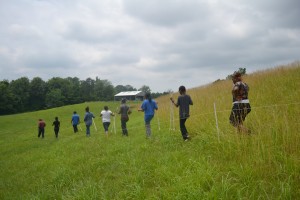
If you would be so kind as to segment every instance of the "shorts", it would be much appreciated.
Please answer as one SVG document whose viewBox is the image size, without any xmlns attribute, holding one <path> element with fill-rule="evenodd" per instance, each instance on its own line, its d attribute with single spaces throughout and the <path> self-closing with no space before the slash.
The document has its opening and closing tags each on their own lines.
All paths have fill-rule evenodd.
<svg viewBox="0 0 300 200">
<path fill-rule="evenodd" d="M 144 116 L 145 124 L 150 124 L 150 122 L 154 116 L 155 115 L 146 115 Z"/>
<path fill-rule="evenodd" d="M 251 112 L 251 107 L 249 103 L 234 103 L 232 109 L 229 119 L 231 124 L 236 127 L 237 126 L 243 124 L 243 122 L 248 114 Z"/>
</svg>

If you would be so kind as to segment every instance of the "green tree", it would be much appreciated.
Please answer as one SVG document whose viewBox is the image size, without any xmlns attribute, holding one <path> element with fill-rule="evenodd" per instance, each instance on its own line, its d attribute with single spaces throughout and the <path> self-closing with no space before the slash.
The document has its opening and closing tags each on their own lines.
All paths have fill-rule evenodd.
<svg viewBox="0 0 300 200">
<path fill-rule="evenodd" d="M 105 101 L 109 101 L 114 99 L 114 88 L 110 81 L 106 80 L 101 81 L 103 82 L 103 100 Z"/>
<path fill-rule="evenodd" d="M 83 102 L 82 97 L 80 91 L 80 82 L 79 78 L 75 77 L 73 78 L 69 77 L 66 79 L 69 83 L 69 91 L 68 98 L 69 96 L 68 104 L 74 104 Z"/>
<path fill-rule="evenodd" d="M 143 92 L 146 93 L 150 93 L 151 91 L 150 87 L 145 85 L 144 85 L 138 90 Z"/>
<path fill-rule="evenodd" d="M 22 77 L 20 78 L 12 81 L 9 86 L 10 86 L 11 90 L 16 98 L 17 102 L 16 109 L 17 107 L 18 112 L 22 112 L 30 110 L 29 109 L 29 99 L 30 95 L 29 91 L 30 87 L 30 82 L 28 78 L 26 77 Z"/>
<path fill-rule="evenodd" d="M 241 73 L 242 77 L 244 75 L 246 75 L 246 68 L 240 68 L 234 72 L 238 72 Z M 227 80 L 231 80 L 232 78 L 232 74 L 231 74 L 227 76 L 226 79 Z"/>
<path fill-rule="evenodd" d="M 41 79 L 42 78 L 36 77 L 32 79 L 29 86 L 30 87 L 29 90 L 30 98 L 29 96 L 30 101 L 29 102 L 30 110 L 39 110 L 44 108 L 45 106 L 46 85 L 46 82 Z"/>
<path fill-rule="evenodd" d="M 82 95 L 82 100 L 85 101 L 90 101 L 95 100 L 94 91 L 95 84 L 95 80 L 94 80 L 90 78 L 85 79 L 87 80 L 81 81 L 80 87 L 80 91 Z"/>
<path fill-rule="evenodd" d="M 13 93 L 10 89 L 9 86 L 9 82 L 6 80 L 4 80 L 0 82 L 0 115 L 10 114 L 18 112 L 17 111 L 16 106 L 16 101 L 15 103 L 16 98 Z"/>
<path fill-rule="evenodd" d="M 53 89 L 49 91 L 46 95 L 46 104 L 47 108 L 59 107 L 64 105 L 65 100 L 65 96 L 63 95 L 61 90 L 59 89 Z"/>
</svg>

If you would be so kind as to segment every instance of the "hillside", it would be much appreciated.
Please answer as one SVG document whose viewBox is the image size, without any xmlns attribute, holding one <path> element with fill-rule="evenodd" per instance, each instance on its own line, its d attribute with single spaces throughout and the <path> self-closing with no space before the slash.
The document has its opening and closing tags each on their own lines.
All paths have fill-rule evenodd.
<svg viewBox="0 0 300 200">
<path fill-rule="evenodd" d="M 177 93 L 156 99 L 159 107 L 152 122 L 153 138 L 146 140 L 142 113 L 136 111 L 141 102 L 129 102 L 133 112 L 128 123 L 129 137 L 122 137 L 119 116 L 115 118 L 115 130 L 111 131 L 109 137 L 105 137 L 99 114 L 105 104 L 115 112 L 120 102 L 90 102 L 35 112 L 14 115 L 0 116 L 0 142 L 1 168 L 0 199 L 193 199 L 297 199 L 300 195 L 300 137 L 299 133 L 300 101 L 300 63 L 296 63 L 258 72 L 243 77 L 250 87 L 249 97 L 252 109 L 244 124 L 252 130 L 250 135 L 238 134 L 228 121 L 231 108 L 231 81 L 221 81 L 196 88 L 188 89 L 187 93 L 191 95 L 194 104 L 191 108 L 191 115 L 186 124 L 192 139 L 187 142 L 183 141 L 179 132 L 178 109 L 171 106 L 169 97 L 177 98 Z M 97 131 L 92 126 L 90 138 L 85 137 L 84 127 L 81 123 L 82 131 L 74 135 L 70 121 L 74 109 L 83 117 L 87 104 L 96 116 L 95 122 Z M 47 122 L 45 139 L 37 139 L 37 121 L 41 117 Z M 55 139 L 52 124 L 56 115 L 61 122 L 60 139 Z M 174 112 L 174 130 L 170 118 Z M 110 129 L 114 125 L 113 119 Z"/>
</svg>

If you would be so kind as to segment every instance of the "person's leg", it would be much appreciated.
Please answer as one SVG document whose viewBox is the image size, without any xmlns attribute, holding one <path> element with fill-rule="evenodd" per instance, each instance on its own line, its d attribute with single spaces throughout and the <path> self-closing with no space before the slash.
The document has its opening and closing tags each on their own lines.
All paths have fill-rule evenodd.
<svg viewBox="0 0 300 200">
<path fill-rule="evenodd" d="M 185 127 L 185 123 L 187 119 L 186 118 L 184 119 L 180 119 L 180 128 L 182 136 L 184 140 L 188 139 L 186 125 Z"/>
<path fill-rule="evenodd" d="M 103 125 L 104 126 L 105 134 L 108 134 L 108 131 L 110 123 L 108 122 L 104 122 Z"/>
<path fill-rule="evenodd" d="M 38 129 L 38 139 L 40 137 L 41 133 L 41 129 L 39 127 Z"/>
<path fill-rule="evenodd" d="M 54 132 L 55 130 L 55 135 L 57 139 L 58 137 L 58 135 L 59 129 L 55 129 Z"/>
<path fill-rule="evenodd" d="M 151 127 L 150 123 L 153 117 L 153 115 L 145 115 L 145 119 L 144 117 L 145 121 L 146 135 L 148 138 L 151 137 Z"/>
<path fill-rule="evenodd" d="M 146 131 L 146 136 L 147 138 L 151 137 L 151 128 L 150 121 L 149 121 L 145 123 Z"/>
<path fill-rule="evenodd" d="M 42 138 L 44 138 L 45 129 L 43 127 L 41 131 L 42 131 Z"/>
<path fill-rule="evenodd" d="M 126 120 L 121 120 L 121 122 L 122 134 L 128 136 L 127 125 L 126 124 Z"/>
<path fill-rule="evenodd" d="M 240 121 L 239 118 L 240 118 L 239 115 L 240 115 L 239 108 L 238 104 L 234 104 L 232 108 L 232 110 L 229 118 L 230 122 L 234 127 L 238 127 Z"/>
<path fill-rule="evenodd" d="M 89 137 L 90 135 L 90 125 L 86 125 L 86 136 Z"/>
<path fill-rule="evenodd" d="M 74 133 L 77 133 L 78 132 L 78 128 L 77 125 L 78 124 L 74 125 Z"/>
</svg>

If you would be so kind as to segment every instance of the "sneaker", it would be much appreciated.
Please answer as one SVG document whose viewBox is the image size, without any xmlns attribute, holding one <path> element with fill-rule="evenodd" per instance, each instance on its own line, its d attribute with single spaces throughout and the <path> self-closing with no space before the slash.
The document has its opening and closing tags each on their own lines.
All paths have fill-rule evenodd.
<svg viewBox="0 0 300 200">
<path fill-rule="evenodd" d="M 187 137 L 185 140 L 184 138 L 184 141 L 188 141 Z"/>
</svg>

